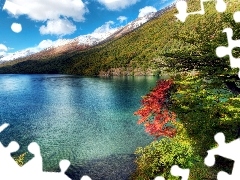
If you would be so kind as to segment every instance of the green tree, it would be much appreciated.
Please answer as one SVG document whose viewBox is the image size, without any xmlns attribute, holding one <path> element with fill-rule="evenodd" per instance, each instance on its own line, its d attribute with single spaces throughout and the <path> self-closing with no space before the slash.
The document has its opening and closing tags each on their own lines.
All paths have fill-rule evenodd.
<svg viewBox="0 0 240 180">
<path fill-rule="evenodd" d="M 168 179 L 173 179 L 173 177 L 168 177 L 170 167 L 176 163 L 183 167 L 191 168 L 190 179 L 216 179 L 217 172 L 223 169 L 231 173 L 231 167 L 229 161 L 217 157 L 216 165 L 212 168 L 205 167 L 203 159 L 207 156 L 207 150 L 217 146 L 217 144 L 214 139 L 214 135 L 219 132 L 224 132 L 227 142 L 236 139 L 240 125 L 240 98 L 238 95 L 240 94 L 238 71 L 239 70 L 230 68 L 229 57 L 220 58 L 216 56 L 215 50 L 219 46 L 228 46 L 226 34 L 221 31 L 226 28 L 231 27 L 234 31 L 234 35 L 233 39 L 240 39 L 239 24 L 235 23 L 233 19 L 233 11 L 235 13 L 238 2 L 234 1 L 228 1 L 228 11 L 220 15 L 215 9 L 215 3 L 209 3 L 205 4 L 206 15 L 200 15 L 188 16 L 186 23 L 176 22 L 175 28 L 177 27 L 170 44 L 166 45 L 162 52 L 163 60 L 158 66 L 167 67 L 169 72 L 173 73 L 174 85 L 171 95 L 171 103 L 170 110 L 176 113 L 178 124 L 181 124 L 182 128 L 178 126 L 176 138 L 156 141 L 145 147 L 137 149 L 137 158 L 136 162 L 138 166 L 136 179 L 150 179 L 162 174 Z M 189 11 L 196 6 L 200 2 L 194 2 L 190 0 L 187 4 L 193 4 Z M 181 162 L 182 153 L 186 151 L 187 146 L 191 151 L 185 155 Z M 233 55 L 238 58 L 238 49 L 233 49 Z M 184 132 L 180 129 L 184 129 Z"/>
<path fill-rule="evenodd" d="M 219 81 L 226 86 L 233 93 L 237 95 L 240 93 L 240 88 L 238 87 L 236 82 L 239 82 L 238 73 L 237 69 L 231 69 L 230 64 L 229 57 L 219 58 L 216 54 L 216 48 L 220 46 L 228 46 L 226 33 L 222 33 L 225 28 L 231 28 L 234 30 L 234 34 L 233 39 L 240 39 L 240 24 L 235 22 L 233 19 L 233 12 L 237 11 L 236 7 L 239 3 L 232 1 L 228 3 L 228 9 L 225 13 L 219 14 L 215 9 L 215 2 L 205 3 L 206 15 L 194 15 L 188 17 L 185 23 L 178 22 L 179 29 L 174 35 L 174 39 L 180 43 L 178 48 L 172 48 L 168 51 L 161 54 L 166 57 L 165 63 L 169 65 L 169 69 L 173 69 L 177 72 L 196 70 L 205 78 L 214 79 L 219 85 Z M 239 53 L 238 49 L 236 47 L 232 52 L 235 57 L 238 57 Z M 189 4 L 192 2 L 190 0 Z"/>
</svg>

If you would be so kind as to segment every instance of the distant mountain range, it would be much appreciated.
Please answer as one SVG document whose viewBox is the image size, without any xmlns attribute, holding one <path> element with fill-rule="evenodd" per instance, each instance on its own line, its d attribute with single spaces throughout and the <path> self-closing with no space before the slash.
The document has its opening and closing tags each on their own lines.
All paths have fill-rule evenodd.
<svg viewBox="0 0 240 180">
<path fill-rule="evenodd" d="M 167 49 L 173 39 L 172 37 L 176 29 L 175 25 L 176 19 L 173 14 L 176 13 L 175 2 L 169 6 L 155 13 L 150 13 L 127 24 L 126 26 L 118 28 L 106 33 L 93 33 L 89 35 L 80 36 L 73 39 L 65 39 L 57 41 L 50 47 L 38 52 L 29 49 L 17 52 L 11 56 L 1 58 L 2 62 L 5 58 L 5 62 L 0 63 L 0 73 L 22 73 L 33 74 L 40 73 L 69 74 L 73 74 L 94 76 L 125 75 L 151 75 L 159 73 L 159 64 L 161 60 L 161 53 Z"/>
<path fill-rule="evenodd" d="M 53 45 L 43 50 L 37 50 L 33 48 L 30 48 L 5 55 L 0 57 L 0 62 L 9 61 L 21 58 L 26 58 L 43 59 L 48 56 L 56 56 L 60 55 L 65 52 L 71 52 L 77 50 L 82 50 L 104 42 L 109 40 L 113 38 L 117 38 L 125 34 L 130 32 L 135 29 L 139 27 L 154 17 L 155 13 L 149 13 L 149 14 L 143 17 L 141 17 L 127 24 L 126 26 L 117 28 L 115 29 L 111 29 L 107 32 L 101 33 L 94 33 L 87 35 L 82 35 L 77 37 L 73 39 L 60 39 L 56 41 Z"/>
</svg>

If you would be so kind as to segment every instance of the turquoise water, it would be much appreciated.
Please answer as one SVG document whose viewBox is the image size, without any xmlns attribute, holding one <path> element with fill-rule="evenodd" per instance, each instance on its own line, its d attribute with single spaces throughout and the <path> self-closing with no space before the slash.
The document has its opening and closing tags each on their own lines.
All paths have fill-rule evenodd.
<svg viewBox="0 0 240 180">
<path fill-rule="evenodd" d="M 136 124 L 138 118 L 132 114 L 140 107 L 141 96 L 145 95 L 149 90 L 155 86 L 157 79 L 154 77 L 125 77 L 103 78 L 89 78 L 76 76 L 60 75 L 0 75 L 0 123 L 9 122 L 10 126 L 0 134 L 0 140 L 6 147 L 10 141 L 15 140 L 20 144 L 21 148 L 14 156 L 23 152 L 27 152 L 27 146 L 32 142 L 36 142 L 40 145 L 44 166 L 44 170 L 48 171 L 57 169 L 59 161 L 63 159 L 70 159 L 72 171 L 70 173 L 72 177 L 81 175 L 80 171 L 86 173 L 95 171 L 96 179 L 103 179 L 99 174 L 97 178 L 96 172 L 105 176 L 103 171 L 107 171 L 110 167 L 120 168 L 124 171 L 123 167 L 129 168 L 129 164 L 134 158 L 132 155 L 137 147 L 146 145 L 154 139 L 146 134 L 145 134 L 143 126 Z M 28 152 L 27 159 L 31 159 L 31 154 Z M 112 163 L 107 166 L 107 162 Z"/>
</svg>

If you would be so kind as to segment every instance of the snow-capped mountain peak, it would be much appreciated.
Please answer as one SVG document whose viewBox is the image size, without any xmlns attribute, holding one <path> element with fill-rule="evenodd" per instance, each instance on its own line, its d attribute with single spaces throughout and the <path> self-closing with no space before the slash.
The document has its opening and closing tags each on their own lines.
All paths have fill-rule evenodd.
<svg viewBox="0 0 240 180">
<path fill-rule="evenodd" d="M 125 26 L 124 27 L 112 28 L 110 26 L 113 22 L 109 21 L 104 25 L 96 29 L 93 33 L 85 35 L 81 35 L 73 39 L 59 39 L 55 41 L 49 40 L 44 40 L 40 42 L 38 46 L 32 48 L 28 48 L 24 50 L 13 52 L 15 53 L 7 53 L 6 55 L 2 55 L 0 58 L 0 62 L 8 61 L 26 57 L 29 56 L 33 57 L 35 53 L 36 54 L 42 52 L 40 51 L 46 52 L 55 49 L 62 49 L 66 50 L 72 48 L 66 48 L 66 46 L 76 46 L 78 45 L 82 47 L 82 46 L 86 46 L 87 47 L 97 45 L 97 44 L 108 40 L 115 37 L 118 37 L 137 28 L 148 21 L 152 18 L 154 17 L 155 13 L 150 13 L 142 17 L 141 17 L 131 22 L 130 22 Z M 64 51 L 62 50 L 56 50 L 50 53 L 59 52 L 57 53 Z"/>
</svg>

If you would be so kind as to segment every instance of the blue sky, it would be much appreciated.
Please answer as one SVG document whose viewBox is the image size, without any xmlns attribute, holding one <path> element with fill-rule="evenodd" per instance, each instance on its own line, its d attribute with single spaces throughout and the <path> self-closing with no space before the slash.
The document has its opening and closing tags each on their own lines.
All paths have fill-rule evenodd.
<svg viewBox="0 0 240 180">
<path fill-rule="evenodd" d="M 123 25 L 149 12 L 158 10 L 172 3 L 175 0 L 5 0 L 0 0 L 0 8 L 2 9 L 0 12 L 0 55 L 3 55 L 32 47 L 39 47 L 43 48 L 49 44 L 43 42 L 51 42 L 60 39 L 71 39 L 81 35 L 90 34 L 97 30 L 101 30 L 103 32 Z"/>
</svg>

